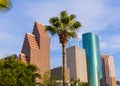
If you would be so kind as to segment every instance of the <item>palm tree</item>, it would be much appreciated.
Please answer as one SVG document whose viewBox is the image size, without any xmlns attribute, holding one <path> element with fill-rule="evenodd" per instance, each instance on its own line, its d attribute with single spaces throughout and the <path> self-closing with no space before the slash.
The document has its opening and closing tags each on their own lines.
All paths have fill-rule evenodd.
<svg viewBox="0 0 120 86">
<path fill-rule="evenodd" d="M 0 11 L 4 11 L 9 9 L 12 5 L 11 1 L 9 0 L 0 0 Z"/>
<path fill-rule="evenodd" d="M 89 86 L 87 82 L 80 82 L 80 80 L 78 79 L 76 80 L 72 78 L 70 80 L 70 86 Z"/>
<path fill-rule="evenodd" d="M 76 30 L 77 31 L 80 26 L 81 28 L 81 23 L 79 21 L 75 21 L 76 16 L 73 14 L 72 14 L 69 16 L 66 11 L 62 11 L 60 14 L 60 18 L 58 17 L 53 17 L 49 19 L 49 23 L 52 25 L 46 26 L 46 31 L 50 32 L 52 35 L 58 34 L 57 35 L 59 36 L 59 40 L 62 45 L 62 52 L 63 66 L 63 86 L 65 86 L 66 82 L 66 68 L 65 70 L 66 66 L 66 45 L 70 38 L 76 38 L 77 36 Z"/>
</svg>

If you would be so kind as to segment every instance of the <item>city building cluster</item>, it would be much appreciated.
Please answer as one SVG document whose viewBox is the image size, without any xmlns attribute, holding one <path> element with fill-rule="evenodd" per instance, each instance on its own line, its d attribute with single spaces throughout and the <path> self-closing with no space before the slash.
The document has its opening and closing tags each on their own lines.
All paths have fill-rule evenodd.
<svg viewBox="0 0 120 86">
<path fill-rule="evenodd" d="M 82 82 L 88 82 L 89 84 L 89 86 L 116 86 L 116 78 L 114 65 L 114 61 L 113 56 L 109 55 L 101 55 L 100 53 L 99 38 L 95 33 L 89 32 L 90 33 L 86 33 L 82 34 L 82 36 L 83 48 L 82 48 L 78 46 L 74 46 L 68 47 L 66 51 L 67 57 L 67 62 L 66 73 L 67 81 L 70 82 L 68 81 L 72 78 L 76 80 L 79 79 L 81 83 Z M 31 63 L 37 65 L 40 70 L 40 74 L 41 72 L 42 76 L 45 72 L 50 70 L 50 38 L 48 34 L 45 30 L 45 26 L 39 23 L 40 22 L 35 22 L 34 28 L 32 34 L 28 33 L 26 33 L 23 45 L 22 50 L 20 54 L 20 58 L 23 62 L 27 63 Z M 51 73 L 55 76 L 59 78 L 59 80 L 62 80 L 62 67 L 58 67 L 51 69 Z"/>
</svg>

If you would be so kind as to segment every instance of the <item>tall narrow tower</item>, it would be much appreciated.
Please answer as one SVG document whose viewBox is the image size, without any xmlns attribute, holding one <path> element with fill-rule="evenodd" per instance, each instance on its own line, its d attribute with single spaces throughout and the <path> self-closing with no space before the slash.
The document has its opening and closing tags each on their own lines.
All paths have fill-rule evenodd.
<svg viewBox="0 0 120 86">
<path fill-rule="evenodd" d="M 103 79 L 104 85 L 102 86 L 116 86 L 116 78 L 115 74 L 114 61 L 113 57 L 109 55 L 103 55 L 101 56 L 102 58 L 102 63 L 103 75 Z"/>
<path fill-rule="evenodd" d="M 83 45 L 83 47 L 86 51 L 87 65 L 88 75 L 88 79 L 90 86 L 102 86 L 102 64 L 100 56 L 99 40 L 98 36 L 96 34 L 92 33 L 86 33 L 82 35 Z"/>
<path fill-rule="evenodd" d="M 21 60 L 27 63 L 31 63 L 36 65 L 40 70 L 40 73 L 43 75 L 46 71 L 50 70 L 50 39 L 47 32 L 45 32 L 45 26 L 37 22 L 35 22 L 34 27 L 32 34 L 28 33 L 26 33 L 22 49 L 20 56 Z"/>
<path fill-rule="evenodd" d="M 76 79 L 74 80 L 80 79 L 80 82 L 87 82 L 87 72 L 86 59 L 85 50 L 81 48 L 80 48 L 77 46 L 73 46 L 68 48 L 67 49 L 66 53 L 67 51 L 67 66 L 70 70 L 70 78 Z"/>
</svg>

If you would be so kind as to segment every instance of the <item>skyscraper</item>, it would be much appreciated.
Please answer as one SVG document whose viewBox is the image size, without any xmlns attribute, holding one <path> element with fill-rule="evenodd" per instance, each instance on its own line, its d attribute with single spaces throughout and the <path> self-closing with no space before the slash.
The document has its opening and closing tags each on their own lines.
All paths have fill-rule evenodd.
<svg viewBox="0 0 120 86">
<path fill-rule="evenodd" d="M 101 56 L 102 58 L 102 62 L 103 76 L 103 80 L 104 84 L 103 82 L 104 85 L 102 86 L 116 86 L 116 79 L 114 65 L 114 60 L 112 56 L 108 55 L 103 55 Z"/>
<path fill-rule="evenodd" d="M 76 79 L 74 80 L 80 79 L 81 82 L 87 82 L 87 72 L 86 61 L 85 50 L 81 48 L 80 48 L 77 46 L 74 46 L 67 48 L 66 53 L 67 51 L 67 66 L 70 70 L 70 78 Z"/>
<path fill-rule="evenodd" d="M 61 65 L 60 67 L 56 67 L 52 69 L 51 68 L 51 73 L 56 79 L 57 81 L 57 79 L 61 81 L 63 77 L 63 67 Z M 69 73 L 69 71 L 70 73 L 69 68 L 66 67 L 66 80 L 69 81 L 70 80 L 70 76 Z"/>
<path fill-rule="evenodd" d="M 26 33 L 23 45 L 21 52 L 20 57 L 23 62 L 35 64 L 40 70 L 40 73 L 43 75 L 46 71 L 50 70 L 50 39 L 47 32 L 45 32 L 45 26 L 37 22 L 35 22 L 34 27 L 32 34 L 28 33 Z"/>
<path fill-rule="evenodd" d="M 102 64 L 100 56 L 99 40 L 98 36 L 96 34 L 89 32 L 91 33 L 86 33 L 82 35 L 83 45 L 83 47 L 86 51 L 87 64 L 88 78 L 88 79 L 90 86 L 102 86 Z"/>
</svg>

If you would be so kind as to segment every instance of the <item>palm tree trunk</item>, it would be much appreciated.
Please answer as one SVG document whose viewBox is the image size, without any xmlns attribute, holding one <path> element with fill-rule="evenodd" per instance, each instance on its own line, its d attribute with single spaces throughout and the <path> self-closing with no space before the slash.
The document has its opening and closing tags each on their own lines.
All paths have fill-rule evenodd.
<svg viewBox="0 0 120 86">
<path fill-rule="evenodd" d="M 67 85 L 66 84 L 66 44 L 62 44 L 62 54 L 63 66 L 63 86 Z"/>
</svg>

